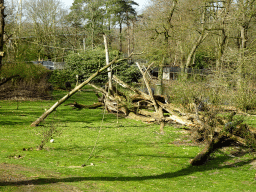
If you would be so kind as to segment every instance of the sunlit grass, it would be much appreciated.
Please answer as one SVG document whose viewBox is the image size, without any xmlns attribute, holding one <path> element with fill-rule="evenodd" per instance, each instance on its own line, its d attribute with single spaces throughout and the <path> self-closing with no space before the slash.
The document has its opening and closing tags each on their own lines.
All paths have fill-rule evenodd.
<svg viewBox="0 0 256 192">
<path fill-rule="evenodd" d="M 190 166 L 189 162 L 197 153 L 201 151 L 203 146 L 184 145 L 175 145 L 172 141 L 187 139 L 182 129 L 175 128 L 171 125 L 166 126 L 164 135 L 158 134 L 159 125 L 147 124 L 121 117 L 117 118 L 114 114 L 104 114 L 104 109 L 94 109 L 74 110 L 69 106 L 62 105 L 38 127 L 30 127 L 31 123 L 60 98 L 66 93 L 60 91 L 55 93 L 54 100 L 46 101 L 21 101 L 17 110 L 17 101 L 0 101 L 0 129 L 1 133 L 0 140 L 0 163 L 13 164 L 24 167 L 26 171 L 21 171 L 17 168 L 17 173 L 24 175 L 27 181 L 31 181 L 37 191 L 44 191 L 46 186 L 52 190 L 54 184 L 61 183 L 74 186 L 83 191 L 254 191 L 256 187 L 255 176 L 255 166 L 251 165 L 255 155 L 251 153 L 240 157 L 231 157 L 227 151 L 223 150 L 216 153 L 206 165 L 195 167 Z M 93 92 L 80 92 L 65 103 L 70 103 L 74 101 L 84 104 L 92 104 L 98 100 Z M 54 143 L 47 142 L 43 150 L 36 150 L 42 139 L 42 133 L 51 127 L 55 127 L 58 133 L 53 135 Z M 2 182 L 0 177 L 0 191 L 15 191 L 25 187 L 25 184 Z M 0 170 L 0 174 L 4 175 L 9 170 Z M 61 186 L 57 186 L 56 191 L 61 191 Z"/>
</svg>

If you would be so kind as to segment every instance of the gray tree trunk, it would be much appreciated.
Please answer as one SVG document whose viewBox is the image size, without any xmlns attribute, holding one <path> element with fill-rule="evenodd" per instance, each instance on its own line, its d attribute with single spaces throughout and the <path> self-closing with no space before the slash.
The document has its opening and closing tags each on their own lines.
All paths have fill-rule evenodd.
<svg viewBox="0 0 256 192">
<path fill-rule="evenodd" d="M 106 35 L 103 35 L 105 48 L 106 60 L 106 65 L 110 64 L 109 63 L 109 57 L 108 44 Z M 113 90 L 112 83 L 112 71 L 111 67 L 112 66 L 108 67 L 107 72 L 108 70 L 108 76 L 109 90 Z"/>
</svg>

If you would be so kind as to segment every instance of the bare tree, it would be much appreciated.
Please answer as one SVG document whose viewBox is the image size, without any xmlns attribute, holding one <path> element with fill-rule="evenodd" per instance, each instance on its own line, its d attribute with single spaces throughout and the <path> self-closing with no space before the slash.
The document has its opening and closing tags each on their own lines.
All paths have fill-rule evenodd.
<svg viewBox="0 0 256 192">
<path fill-rule="evenodd" d="M 65 14 L 65 13 L 64 9 L 62 9 L 60 0 L 27 0 L 24 5 L 25 13 L 25 15 L 27 19 L 27 21 L 33 24 L 33 32 L 32 32 L 35 37 L 35 39 L 34 43 L 38 44 L 38 50 L 39 54 L 38 56 L 40 59 L 40 52 L 44 49 L 49 58 L 50 57 L 56 57 L 58 44 L 58 37 L 57 33 L 60 29 L 62 25 L 62 20 Z"/>
</svg>

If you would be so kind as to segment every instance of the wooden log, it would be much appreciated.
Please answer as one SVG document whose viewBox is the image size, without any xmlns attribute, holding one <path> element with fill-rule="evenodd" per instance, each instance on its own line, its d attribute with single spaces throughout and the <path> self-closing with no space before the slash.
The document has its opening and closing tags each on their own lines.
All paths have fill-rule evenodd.
<svg viewBox="0 0 256 192">
<path fill-rule="evenodd" d="M 138 110 L 137 113 L 144 116 L 152 116 L 150 117 L 156 116 L 156 113 L 155 112 L 151 112 L 146 110 Z"/>
<path fill-rule="evenodd" d="M 114 101 L 112 101 L 106 98 L 104 102 L 106 107 L 109 112 L 121 112 L 127 116 L 129 113 L 129 111 L 127 107 L 125 106 L 127 105 L 119 105 L 118 102 Z"/>
<path fill-rule="evenodd" d="M 173 115 L 168 116 L 170 117 L 166 117 L 166 120 L 173 121 L 176 123 L 190 127 L 195 127 L 199 125 L 195 124 L 189 120 L 188 120 L 185 118 L 181 116 Z"/>
<path fill-rule="evenodd" d="M 170 104 L 163 104 L 162 102 L 158 101 L 157 100 L 157 104 L 163 108 L 165 110 L 171 114 L 185 116 L 186 114 L 176 107 L 175 108 L 172 104 L 168 103 Z"/>
<path fill-rule="evenodd" d="M 147 117 L 138 115 L 132 112 L 130 112 L 128 116 L 128 118 L 129 118 L 141 121 L 150 123 L 155 122 L 156 122 L 156 119 L 151 117 Z"/>
<path fill-rule="evenodd" d="M 118 76 L 113 75 L 113 80 L 117 83 L 124 88 L 128 89 L 139 95 L 141 95 L 144 99 L 149 100 L 150 100 L 150 96 L 143 92 L 133 87 L 132 87 L 121 80 L 117 77 Z"/>
<path fill-rule="evenodd" d="M 64 105 L 67 106 L 68 105 L 78 109 L 85 109 L 83 108 L 91 109 L 95 109 L 104 105 L 103 104 L 102 102 L 98 102 L 91 105 L 86 105 L 80 104 L 76 102 L 73 103 L 71 103 Z"/>
<path fill-rule="evenodd" d="M 209 158 L 210 154 L 217 150 L 218 149 L 223 148 L 221 147 L 229 146 L 236 143 L 236 140 L 230 136 L 222 135 L 217 138 L 213 139 L 210 143 L 206 145 L 202 152 L 199 153 L 195 158 L 190 161 L 190 164 L 194 166 L 203 165 Z"/>
<path fill-rule="evenodd" d="M 156 112 L 161 113 L 161 109 L 160 111 L 159 108 L 153 95 L 153 93 L 151 89 L 148 81 L 145 74 L 146 74 L 147 70 L 144 72 L 143 71 L 141 67 L 137 61 L 136 63 L 143 77 L 144 82 L 147 88 L 149 95 L 149 99 L 153 104 Z M 152 62 L 151 66 L 153 64 Z"/>
</svg>

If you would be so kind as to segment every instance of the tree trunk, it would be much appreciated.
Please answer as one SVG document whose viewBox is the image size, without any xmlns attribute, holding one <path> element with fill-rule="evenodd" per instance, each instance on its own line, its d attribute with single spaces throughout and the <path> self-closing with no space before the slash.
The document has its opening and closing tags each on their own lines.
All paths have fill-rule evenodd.
<svg viewBox="0 0 256 192">
<path fill-rule="evenodd" d="M 119 23 L 119 51 L 121 54 L 122 50 L 122 23 Z"/>
<path fill-rule="evenodd" d="M 147 88 L 150 98 L 150 99 L 154 106 L 154 108 L 157 114 L 158 114 L 160 118 L 159 122 L 160 120 L 160 133 L 163 134 L 164 134 L 163 127 L 164 129 L 164 116 L 162 107 L 159 107 L 159 106 L 156 101 L 153 94 L 148 81 L 145 74 L 146 74 L 147 70 L 144 73 L 143 71 L 138 62 L 136 63 L 143 77 L 143 79 Z M 148 68 L 153 64 L 154 63 L 152 63 Z"/>
<path fill-rule="evenodd" d="M 130 35 L 130 23 L 127 19 L 127 41 L 128 41 L 127 46 L 127 52 L 129 56 L 130 53 L 130 46 L 131 42 Z M 127 18 L 128 18 L 128 12 L 125 14 L 127 14 Z"/>
<path fill-rule="evenodd" d="M 242 88 L 243 71 L 244 66 L 244 62 L 245 50 L 247 46 L 246 45 L 248 37 L 247 34 L 248 26 L 247 28 L 248 24 L 243 24 L 240 28 L 241 47 L 240 48 L 239 62 L 238 71 L 239 74 L 237 84 L 238 82 L 238 87 L 241 88 Z"/>
<path fill-rule="evenodd" d="M 219 45 L 217 55 L 216 66 L 216 70 L 219 71 L 220 71 L 221 67 L 222 69 L 221 64 L 221 59 L 224 52 L 224 48 L 226 43 L 227 37 L 225 33 L 225 31 L 224 26 L 222 30 L 221 29 L 221 34 L 219 40 L 218 38 L 219 43 L 218 41 Z"/>
<path fill-rule="evenodd" d="M 109 63 L 109 57 L 108 44 L 106 35 L 103 35 L 105 48 L 106 60 L 106 65 L 110 64 Z M 112 83 L 112 66 L 110 66 L 110 68 L 109 66 L 107 70 L 108 72 L 108 81 L 109 87 L 108 87 L 111 92 L 113 90 Z"/>
<path fill-rule="evenodd" d="M 4 0 L 0 0 L 0 13 L 1 11 L 0 15 L 1 13 L 0 20 L 0 71 L 2 67 L 2 59 L 4 55 L 3 49 L 4 43 L 4 38 L 3 40 L 4 32 L 4 28 L 5 24 L 4 17 L 5 19 L 4 11 L 5 7 L 4 6 Z"/>
<path fill-rule="evenodd" d="M 225 1 L 223 5 L 224 5 L 224 14 L 221 18 L 221 27 L 219 40 L 219 44 L 217 56 L 216 65 L 216 70 L 219 71 L 221 70 L 222 66 L 222 61 L 221 61 L 224 51 L 227 39 L 227 37 L 225 29 L 225 25 L 227 18 L 227 17 L 229 13 L 231 2 L 231 0 L 226 0 L 228 1 Z"/>
<path fill-rule="evenodd" d="M 195 43 L 190 52 L 187 58 L 186 64 L 185 66 L 186 68 L 190 67 L 191 63 L 191 62 L 196 51 L 199 46 L 207 36 L 209 34 L 207 33 L 206 32 L 204 28 L 203 30 Z"/>
<path fill-rule="evenodd" d="M 162 95 L 163 93 L 163 69 L 165 62 L 165 58 L 163 58 L 163 60 L 161 64 L 159 65 L 158 76 L 158 82 L 156 86 L 156 94 L 158 95 Z"/>
</svg>

